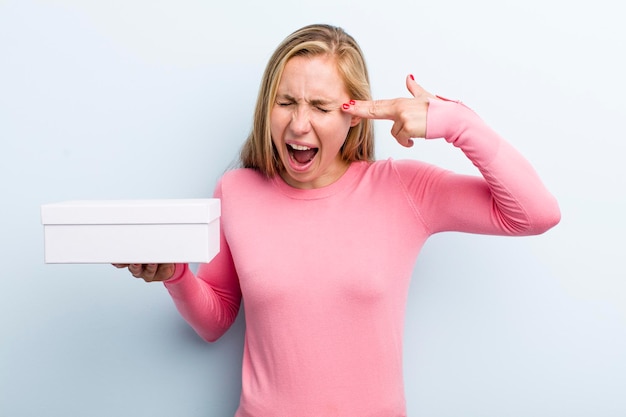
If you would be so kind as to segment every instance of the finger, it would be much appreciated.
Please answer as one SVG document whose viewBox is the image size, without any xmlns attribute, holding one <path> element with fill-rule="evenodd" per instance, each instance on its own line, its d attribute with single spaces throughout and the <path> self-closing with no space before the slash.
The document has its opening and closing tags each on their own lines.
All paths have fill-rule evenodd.
<svg viewBox="0 0 626 417">
<path fill-rule="evenodd" d="M 129 271 L 133 277 L 138 278 L 142 278 L 143 266 L 142 264 L 130 264 L 128 267 Z"/>
<path fill-rule="evenodd" d="M 345 112 L 358 117 L 369 119 L 380 119 L 393 120 L 396 115 L 396 99 L 392 99 L 388 100 L 379 100 L 365 101 L 353 100 L 349 103 L 344 104 L 342 108 Z"/>
<path fill-rule="evenodd" d="M 411 74 L 406 77 L 406 86 L 409 91 L 413 97 L 417 97 L 420 93 L 419 89 L 420 87 L 414 79 L 414 76 Z"/>
<path fill-rule="evenodd" d="M 399 122 L 397 122 L 393 124 L 391 131 L 392 136 L 399 142 L 401 141 L 400 137 L 402 129 L 403 129 L 403 123 Z"/>
<path fill-rule="evenodd" d="M 111 264 L 115 267 L 119 269 L 124 268 L 126 268 L 130 265 L 128 264 Z"/>
<path fill-rule="evenodd" d="M 157 270 L 157 264 L 146 264 L 143 269 L 143 279 L 148 282 L 154 281 Z"/>
<path fill-rule="evenodd" d="M 407 136 L 403 136 L 397 140 L 400 145 L 407 148 L 411 148 L 414 144 L 414 140 L 411 138 Z"/>
<path fill-rule="evenodd" d="M 412 74 L 406 77 L 406 86 L 409 91 L 413 97 L 426 96 L 424 97 L 434 98 L 435 96 L 428 92 L 416 82 Z"/>
<path fill-rule="evenodd" d="M 415 144 L 410 134 L 405 130 L 405 125 L 397 121 L 392 127 L 391 133 L 398 143 L 405 147 L 411 147 Z"/>
</svg>

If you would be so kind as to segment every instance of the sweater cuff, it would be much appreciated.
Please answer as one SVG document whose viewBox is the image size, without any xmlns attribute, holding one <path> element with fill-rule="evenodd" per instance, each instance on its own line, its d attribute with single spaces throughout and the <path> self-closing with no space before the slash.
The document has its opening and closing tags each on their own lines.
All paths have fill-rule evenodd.
<svg viewBox="0 0 626 417">
<path fill-rule="evenodd" d="M 453 136 L 458 128 L 459 123 L 463 117 L 463 113 L 468 110 L 473 113 L 472 110 L 460 101 L 448 99 L 437 95 L 435 100 L 430 98 L 427 116 L 427 125 L 425 138 L 430 139 L 443 138 L 447 140 Z"/>
</svg>

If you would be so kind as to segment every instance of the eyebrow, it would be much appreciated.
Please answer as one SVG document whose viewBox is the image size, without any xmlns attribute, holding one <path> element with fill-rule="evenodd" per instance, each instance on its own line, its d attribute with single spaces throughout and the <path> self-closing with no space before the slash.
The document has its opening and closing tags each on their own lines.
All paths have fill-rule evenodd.
<svg viewBox="0 0 626 417">
<path fill-rule="evenodd" d="M 328 106 L 333 104 L 334 102 L 330 100 L 318 98 L 316 99 L 308 100 L 307 102 L 312 105 L 315 106 Z M 277 98 L 278 98 L 295 102 L 299 101 L 297 100 L 288 94 L 277 94 Z"/>
<path fill-rule="evenodd" d="M 309 101 L 310 104 L 316 106 L 328 106 L 332 104 L 333 104 L 333 102 L 329 100 L 319 99 L 314 99 Z"/>
</svg>

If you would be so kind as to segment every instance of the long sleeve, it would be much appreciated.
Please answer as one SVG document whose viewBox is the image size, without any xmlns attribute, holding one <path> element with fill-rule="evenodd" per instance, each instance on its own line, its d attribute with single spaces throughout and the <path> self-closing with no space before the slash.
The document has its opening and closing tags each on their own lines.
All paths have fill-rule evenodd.
<svg viewBox="0 0 626 417">
<path fill-rule="evenodd" d="M 531 235 L 543 233 L 558 223 L 560 219 L 560 211 L 556 200 L 546 188 L 529 162 L 516 150 L 495 132 L 473 111 L 461 103 L 438 99 L 430 102 L 427 123 L 427 139 L 442 138 L 461 150 L 479 170 L 483 177 L 462 175 L 434 167 L 422 169 L 419 175 L 410 174 L 411 167 L 406 163 L 397 164 L 397 168 L 411 195 L 418 196 L 420 213 L 431 232 L 450 231 L 505 235 Z"/>
<path fill-rule="evenodd" d="M 241 301 L 241 293 L 237 276 L 229 247 L 223 232 L 223 228 L 220 228 L 220 251 L 210 263 L 200 265 L 196 277 L 186 264 L 178 264 L 173 277 L 164 283 L 181 315 L 202 338 L 210 342 L 215 341 L 225 333 L 237 317 Z M 220 190 L 219 186 L 214 197 L 220 198 Z"/>
</svg>

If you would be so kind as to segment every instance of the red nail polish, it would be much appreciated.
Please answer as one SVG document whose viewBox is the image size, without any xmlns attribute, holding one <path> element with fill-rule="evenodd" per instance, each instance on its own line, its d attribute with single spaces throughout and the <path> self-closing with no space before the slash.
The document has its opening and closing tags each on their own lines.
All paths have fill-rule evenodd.
<svg viewBox="0 0 626 417">
<path fill-rule="evenodd" d="M 355 100 L 350 100 L 349 104 L 351 105 L 355 105 L 356 104 Z"/>
<path fill-rule="evenodd" d="M 414 82 L 415 79 L 413 75 L 411 73 L 410 76 L 411 80 L 413 80 Z"/>
<path fill-rule="evenodd" d="M 342 108 L 346 110 L 350 108 L 350 104 L 346 103 L 345 103 L 341 106 L 344 107 Z"/>
</svg>

